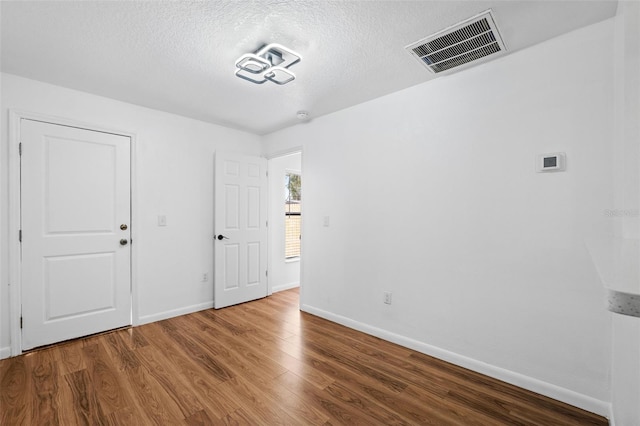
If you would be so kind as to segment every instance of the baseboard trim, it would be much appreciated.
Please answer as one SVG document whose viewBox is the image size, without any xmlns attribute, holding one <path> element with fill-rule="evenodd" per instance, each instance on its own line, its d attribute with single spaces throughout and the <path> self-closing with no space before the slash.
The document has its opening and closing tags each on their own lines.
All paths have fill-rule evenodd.
<svg viewBox="0 0 640 426">
<path fill-rule="evenodd" d="M 288 290 L 294 288 L 296 288 L 300 286 L 299 282 L 292 282 L 294 283 L 290 283 L 272 287 L 272 293 L 276 293 L 282 291 Z"/>
<path fill-rule="evenodd" d="M 1 348 L 0 349 L 0 359 L 2 359 L 9 358 L 11 355 L 11 347 L 3 347 Z"/>
<path fill-rule="evenodd" d="M 488 376 L 577 407 L 596 414 L 612 419 L 611 404 L 568 389 L 564 388 L 518 373 L 489 364 L 410 338 L 359 322 L 349 318 L 326 311 L 303 303 L 300 310 L 365 333 L 400 345 Z"/>
<path fill-rule="evenodd" d="M 212 308 L 214 307 L 213 301 L 209 301 L 211 302 L 207 302 L 189 306 L 171 310 L 149 315 L 142 316 L 138 318 L 138 321 L 133 325 L 141 325 L 150 323 L 178 316 L 192 313 Z"/>
</svg>

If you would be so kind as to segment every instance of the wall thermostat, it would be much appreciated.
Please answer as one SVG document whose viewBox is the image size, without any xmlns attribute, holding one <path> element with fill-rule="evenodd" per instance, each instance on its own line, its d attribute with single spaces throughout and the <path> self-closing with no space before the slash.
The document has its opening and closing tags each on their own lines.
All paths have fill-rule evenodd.
<svg viewBox="0 0 640 426">
<path fill-rule="evenodd" d="M 564 171 L 566 166 L 566 156 L 564 152 L 559 152 L 555 153 L 551 153 L 543 154 L 538 156 L 537 161 L 536 168 L 537 172 L 551 172 Z"/>
</svg>

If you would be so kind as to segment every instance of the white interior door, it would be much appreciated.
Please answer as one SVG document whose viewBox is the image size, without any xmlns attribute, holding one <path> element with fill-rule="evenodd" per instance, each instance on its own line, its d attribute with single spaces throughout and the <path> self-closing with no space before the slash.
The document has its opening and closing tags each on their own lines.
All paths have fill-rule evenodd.
<svg viewBox="0 0 640 426">
<path fill-rule="evenodd" d="M 215 264 L 214 277 L 214 307 L 220 308 L 260 298 L 267 297 L 267 162 L 264 158 L 226 153 L 217 153 L 215 160 L 215 199 L 214 228 L 215 232 L 214 251 Z"/>
<path fill-rule="evenodd" d="M 131 324 L 130 259 L 130 137 L 23 119 L 21 123 L 21 195 L 22 251 L 21 275 L 23 328 L 22 333 L 22 346 L 23 350 L 124 326 Z"/>
</svg>

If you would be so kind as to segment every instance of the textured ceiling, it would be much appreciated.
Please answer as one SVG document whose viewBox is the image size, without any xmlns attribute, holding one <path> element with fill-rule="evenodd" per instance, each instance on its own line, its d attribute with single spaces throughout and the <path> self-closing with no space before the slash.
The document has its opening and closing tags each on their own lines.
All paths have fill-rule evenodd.
<svg viewBox="0 0 640 426">
<path fill-rule="evenodd" d="M 262 134 L 296 124 L 296 111 L 309 110 L 311 119 L 435 78 L 405 51 L 404 46 L 485 10 L 491 8 L 510 53 L 584 26 L 613 16 L 618 4 L 614 1 L 316 1 L 263 0 L 259 1 L 148 2 L 77 1 L 61 2 L 1 1 L 1 71 L 161 110 Z M 234 63 L 239 56 L 272 42 L 282 44 L 300 53 L 304 60 L 291 68 L 298 78 L 284 87 L 269 83 L 255 85 L 234 76 Z"/>
</svg>

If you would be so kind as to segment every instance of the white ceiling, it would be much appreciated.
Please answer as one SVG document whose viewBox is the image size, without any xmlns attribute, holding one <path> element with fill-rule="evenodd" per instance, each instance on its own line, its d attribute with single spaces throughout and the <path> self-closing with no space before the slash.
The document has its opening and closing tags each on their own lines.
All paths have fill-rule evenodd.
<svg viewBox="0 0 640 426">
<path fill-rule="evenodd" d="M 435 78 L 404 50 L 406 45 L 491 8 L 508 49 L 511 53 L 570 31 L 615 16 L 617 1 L 316 1 L 262 0 L 258 1 L 149 2 L 77 1 L 61 2 L 1 1 L 1 71 L 161 110 L 262 134 L 296 124 L 296 111 L 308 110 L 312 119 Z M 258 86 L 234 76 L 235 61 L 239 56 L 272 42 L 283 44 L 301 54 L 304 60 L 291 68 L 298 78 L 284 87 L 267 82 Z"/>
</svg>

